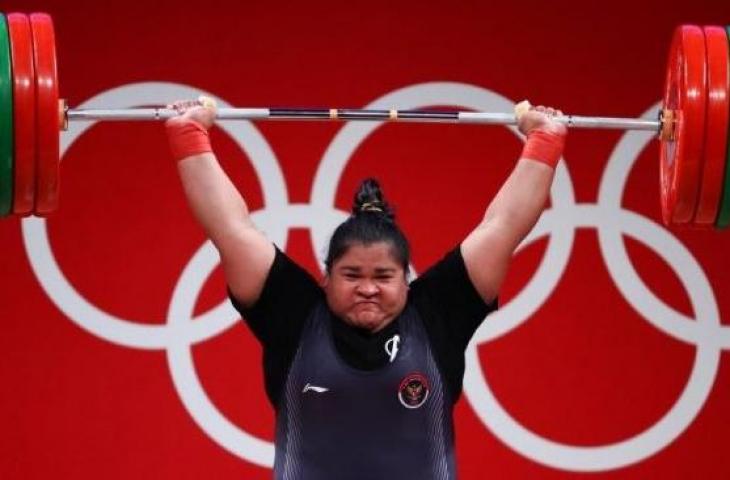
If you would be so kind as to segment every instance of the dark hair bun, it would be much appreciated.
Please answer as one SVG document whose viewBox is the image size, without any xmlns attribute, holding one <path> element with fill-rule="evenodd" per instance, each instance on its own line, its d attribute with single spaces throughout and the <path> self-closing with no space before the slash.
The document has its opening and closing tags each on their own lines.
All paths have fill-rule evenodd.
<svg viewBox="0 0 730 480">
<path fill-rule="evenodd" d="M 366 178 L 360 185 L 355 195 L 352 212 L 355 217 L 363 213 L 372 213 L 382 215 L 392 221 L 395 221 L 395 215 L 391 208 L 385 200 L 378 181 L 373 178 Z"/>
</svg>

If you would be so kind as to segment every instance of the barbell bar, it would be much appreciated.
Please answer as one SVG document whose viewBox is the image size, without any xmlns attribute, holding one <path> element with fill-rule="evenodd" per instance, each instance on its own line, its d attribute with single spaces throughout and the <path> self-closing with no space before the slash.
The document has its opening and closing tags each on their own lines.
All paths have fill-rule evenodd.
<svg viewBox="0 0 730 480">
<path fill-rule="evenodd" d="M 515 114 L 486 112 L 409 110 L 326 109 L 265 108 L 219 108 L 215 118 L 222 120 L 330 120 L 353 121 L 392 121 L 444 123 L 470 123 L 496 125 L 517 125 Z M 163 107 L 152 108 L 102 109 L 72 109 L 63 107 L 62 115 L 69 121 L 81 120 L 92 121 L 147 121 L 164 120 L 180 115 L 176 110 Z M 566 115 L 554 119 L 570 127 L 578 128 L 639 130 L 658 131 L 661 125 L 660 120 L 606 117 L 593 117 Z"/>
<path fill-rule="evenodd" d="M 557 116 L 556 120 L 571 128 L 636 130 L 656 132 L 660 143 L 660 193 L 663 222 L 668 225 L 682 225 L 726 227 L 730 222 L 730 153 L 728 146 L 730 105 L 728 27 L 681 25 L 675 29 L 670 48 L 665 83 L 663 104 L 657 119 L 598 117 L 570 115 Z M 59 132 L 75 121 L 163 121 L 180 114 L 168 107 L 113 109 L 73 109 L 59 98 L 54 29 L 51 17 L 43 13 L 13 13 L 3 17 L 6 35 L 0 27 L 0 138 L 10 138 L 13 146 L 9 154 L 0 147 L 0 216 L 11 214 L 46 216 L 58 207 L 59 176 Z M 219 120 L 301 120 L 456 123 L 494 125 L 516 125 L 515 113 L 428 110 L 305 108 L 220 108 L 216 114 Z M 12 68 L 3 71 L 3 50 L 7 52 Z M 12 92 L 10 105 L 2 98 L 8 96 L 8 91 Z"/>
</svg>

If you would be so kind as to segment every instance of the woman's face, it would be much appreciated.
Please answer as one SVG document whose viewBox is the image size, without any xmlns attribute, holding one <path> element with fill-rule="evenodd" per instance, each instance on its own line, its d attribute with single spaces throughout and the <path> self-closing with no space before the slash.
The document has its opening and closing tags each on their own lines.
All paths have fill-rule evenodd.
<svg viewBox="0 0 730 480">
<path fill-rule="evenodd" d="M 367 245 L 354 243 L 347 249 L 346 253 L 333 263 L 330 273 L 322 280 L 329 307 L 337 316 L 350 325 L 376 332 L 388 325 L 405 307 L 408 289 L 405 272 L 402 266 L 392 254 L 392 245 L 388 242 L 378 242 Z"/>
</svg>

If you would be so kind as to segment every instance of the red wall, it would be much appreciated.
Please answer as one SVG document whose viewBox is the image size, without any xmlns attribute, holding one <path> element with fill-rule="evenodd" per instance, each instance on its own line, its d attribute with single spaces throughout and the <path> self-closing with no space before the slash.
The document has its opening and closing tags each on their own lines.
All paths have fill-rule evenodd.
<svg viewBox="0 0 730 480">
<path fill-rule="evenodd" d="M 97 124 L 64 133 L 61 209 L 45 221 L 10 218 L 0 221 L 0 380 L 0 475 L 4 478 L 269 478 L 273 413 L 263 393 L 259 346 L 225 303 L 223 278 L 186 206 L 159 124 Z M 505 308 L 485 322 L 470 350 L 465 392 L 456 409 L 458 465 L 462 478 L 570 478 L 586 476 L 606 478 L 730 478 L 730 363 L 729 232 L 667 229 L 659 223 L 657 141 L 616 131 L 572 131 L 542 233 L 517 255 L 501 298 Z M 674 26 L 685 23 L 730 25 L 730 4 L 723 2 L 570 2 L 208 2 L 183 9 L 182 2 L 3 2 L 2 11 L 49 11 L 56 21 L 61 91 L 74 107 L 102 94 L 106 101 L 165 103 L 181 92 L 206 91 L 235 106 L 318 106 L 365 107 L 386 96 L 398 105 L 501 106 L 526 98 L 577 114 L 635 116 L 654 111 L 661 96 L 667 50 Z M 388 124 L 357 140 L 355 126 L 327 123 L 243 123 L 213 132 L 215 149 L 268 233 L 314 273 L 329 220 L 348 207 L 353 188 L 364 175 L 380 177 L 414 246 L 414 269 L 421 271 L 462 238 L 476 223 L 520 152 L 520 140 L 503 127 Z M 341 161 L 342 172 L 323 161 Z"/>
</svg>

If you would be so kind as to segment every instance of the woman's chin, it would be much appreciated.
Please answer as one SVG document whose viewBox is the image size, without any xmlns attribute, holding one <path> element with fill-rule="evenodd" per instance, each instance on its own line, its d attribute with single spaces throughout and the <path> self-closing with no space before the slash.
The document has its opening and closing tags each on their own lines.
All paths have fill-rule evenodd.
<svg viewBox="0 0 730 480">
<path fill-rule="evenodd" d="M 363 312 L 353 317 L 350 322 L 354 327 L 365 329 L 373 332 L 378 330 L 383 327 L 384 319 L 382 314 L 378 314 L 366 312 Z"/>
</svg>

